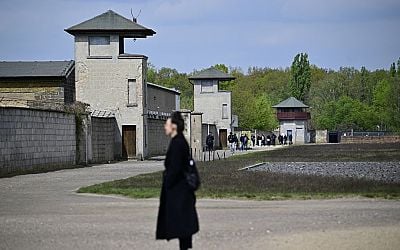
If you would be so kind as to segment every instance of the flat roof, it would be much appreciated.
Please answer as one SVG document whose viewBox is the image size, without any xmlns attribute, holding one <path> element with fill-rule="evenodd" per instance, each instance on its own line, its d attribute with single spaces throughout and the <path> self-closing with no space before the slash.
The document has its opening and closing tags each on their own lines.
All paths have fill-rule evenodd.
<svg viewBox="0 0 400 250">
<path fill-rule="evenodd" d="M 173 88 L 170 88 L 159 85 L 153 83 L 147 82 L 147 85 L 153 87 L 168 91 L 173 92 L 176 94 L 180 95 L 181 93 L 181 92 Z"/>
</svg>

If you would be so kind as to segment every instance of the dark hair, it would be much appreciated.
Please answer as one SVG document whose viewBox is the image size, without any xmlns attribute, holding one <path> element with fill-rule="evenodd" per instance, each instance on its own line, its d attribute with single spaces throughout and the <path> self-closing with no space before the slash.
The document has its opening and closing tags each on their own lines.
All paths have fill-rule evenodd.
<svg viewBox="0 0 400 250">
<path fill-rule="evenodd" d="M 184 129 L 184 121 L 182 116 L 180 112 L 176 111 L 174 113 L 173 111 L 170 117 L 172 123 L 177 125 L 177 131 L 178 133 L 182 133 Z"/>
</svg>

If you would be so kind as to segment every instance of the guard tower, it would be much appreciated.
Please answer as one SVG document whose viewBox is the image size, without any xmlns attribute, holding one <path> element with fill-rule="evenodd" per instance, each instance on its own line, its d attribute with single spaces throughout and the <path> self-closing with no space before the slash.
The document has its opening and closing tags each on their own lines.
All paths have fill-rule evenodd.
<svg viewBox="0 0 400 250">
<path fill-rule="evenodd" d="M 309 119 L 311 118 L 310 113 L 306 110 L 310 107 L 293 97 L 291 97 L 272 107 L 277 109 L 277 118 L 279 121 L 279 128 L 280 134 L 284 134 L 288 136 L 292 135 L 294 145 L 295 144 L 303 144 L 309 142 L 308 123 Z"/>
<path fill-rule="evenodd" d="M 64 30 L 75 37 L 75 73 L 76 100 L 82 102 L 90 104 L 91 111 L 105 111 L 112 112 L 115 116 L 117 123 L 115 146 L 116 157 L 131 158 L 140 158 L 147 155 L 147 121 L 145 117 L 147 113 L 146 90 L 147 57 L 139 54 L 127 54 L 124 50 L 124 41 L 129 38 L 134 39 L 155 35 L 154 31 L 139 24 L 134 20 L 130 20 L 110 10 L 93 18 Z"/>
<path fill-rule="evenodd" d="M 203 133 L 205 137 L 209 132 L 213 131 L 215 139 L 214 145 L 220 148 L 224 148 L 227 147 L 227 136 L 232 130 L 231 94 L 231 92 L 227 91 L 219 90 L 219 82 L 234 80 L 235 77 L 213 68 L 209 68 L 189 77 L 189 81 L 194 85 L 194 111 L 203 113 L 202 117 L 204 126 L 207 126 Z M 203 137 L 203 142 L 207 141 Z"/>
</svg>

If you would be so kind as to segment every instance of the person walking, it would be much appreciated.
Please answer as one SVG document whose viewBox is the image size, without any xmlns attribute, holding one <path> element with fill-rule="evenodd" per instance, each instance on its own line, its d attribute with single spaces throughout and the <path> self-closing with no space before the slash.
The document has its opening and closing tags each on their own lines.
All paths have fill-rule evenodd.
<svg viewBox="0 0 400 250">
<path fill-rule="evenodd" d="M 283 138 L 284 142 L 284 145 L 287 145 L 287 135 L 285 134 Z"/>
<path fill-rule="evenodd" d="M 271 141 L 272 145 L 275 146 L 276 144 L 276 135 L 273 133 L 272 132 Z"/>
<path fill-rule="evenodd" d="M 157 222 L 156 237 L 157 240 L 165 239 L 167 241 L 178 238 L 180 249 L 185 250 L 192 248 L 192 236 L 199 231 L 199 225 L 197 213 L 195 205 L 196 201 L 195 192 L 189 185 L 185 174 L 189 165 L 190 159 L 189 146 L 183 134 L 184 126 L 184 120 L 179 112 L 173 112 L 170 117 L 166 122 L 164 127 L 166 135 L 171 138 L 164 163 L 165 167 L 163 174 L 163 180 L 160 198 L 160 202 Z"/>
<path fill-rule="evenodd" d="M 214 137 L 211 131 L 208 136 L 207 134 L 206 140 L 207 150 L 209 151 L 213 151 L 214 147 Z"/>
<path fill-rule="evenodd" d="M 290 134 L 288 135 L 289 145 L 292 145 L 293 143 L 293 138 L 292 134 Z"/>
<path fill-rule="evenodd" d="M 236 153 L 235 152 L 236 145 L 235 144 L 235 137 L 231 131 L 229 137 L 228 135 L 228 140 L 231 153 L 232 154 Z"/>
</svg>

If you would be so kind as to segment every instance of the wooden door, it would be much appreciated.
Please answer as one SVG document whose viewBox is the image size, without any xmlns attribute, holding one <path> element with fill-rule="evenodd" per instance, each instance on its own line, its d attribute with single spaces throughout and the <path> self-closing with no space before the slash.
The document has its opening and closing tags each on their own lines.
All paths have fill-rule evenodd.
<svg viewBox="0 0 400 250">
<path fill-rule="evenodd" d="M 122 128 L 122 137 L 123 143 L 122 147 L 123 156 L 125 159 L 134 158 L 136 157 L 136 126 L 134 125 L 123 125 Z"/>
<path fill-rule="evenodd" d="M 227 129 L 220 129 L 219 132 L 219 143 L 221 148 L 226 148 L 227 146 Z"/>
</svg>

